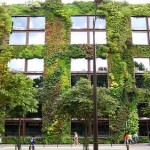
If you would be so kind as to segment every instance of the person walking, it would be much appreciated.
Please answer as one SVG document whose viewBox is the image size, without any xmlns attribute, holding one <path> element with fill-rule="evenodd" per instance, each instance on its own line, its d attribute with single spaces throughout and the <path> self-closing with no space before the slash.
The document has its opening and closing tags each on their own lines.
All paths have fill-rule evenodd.
<svg viewBox="0 0 150 150">
<path fill-rule="evenodd" d="M 134 134 L 133 135 L 133 141 L 135 145 L 138 141 L 138 134 L 136 133 Z"/>
<path fill-rule="evenodd" d="M 74 132 L 74 144 L 77 145 L 79 144 L 78 137 L 78 136 L 77 132 Z"/>
<path fill-rule="evenodd" d="M 129 144 L 132 144 L 133 143 L 132 134 L 128 134 L 128 140 Z"/>
<path fill-rule="evenodd" d="M 35 150 L 35 138 L 33 136 L 30 143 L 30 148 L 28 149 L 32 150 L 30 149 Z"/>
<path fill-rule="evenodd" d="M 124 144 L 129 144 L 129 134 L 127 132 L 124 136 Z"/>
</svg>

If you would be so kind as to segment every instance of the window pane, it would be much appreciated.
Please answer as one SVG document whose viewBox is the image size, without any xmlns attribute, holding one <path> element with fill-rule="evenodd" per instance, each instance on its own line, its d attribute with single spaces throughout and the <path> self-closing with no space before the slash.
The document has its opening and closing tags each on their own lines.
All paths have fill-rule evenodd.
<svg viewBox="0 0 150 150">
<path fill-rule="evenodd" d="M 23 30 L 27 29 L 27 17 L 12 17 L 13 25 L 13 29 L 16 30 Z"/>
<path fill-rule="evenodd" d="M 9 61 L 8 64 L 9 70 L 14 71 L 24 71 L 25 69 L 25 59 L 13 59 Z"/>
<path fill-rule="evenodd" d="M 133 44 L 144 45 L 148 45 L 148 40 L 147 33 L 145 33 L 133 32 L 132 35 L 132 40 Z"/>
<path fill-rule="evenodd" d="M 135 83 L 137 88 L 143 88 L 143 86 L 144 80 L 143 75 L 135 75 Z"/>
<path fill-rule="evenodd" d="M 73 16 L 72 18 L 71 16 L 72 24 L 72 29 L 76 29 L 87 28 L 87 17 L 85 16 Z"/>
<path fill-rule="evenodd" d="M 131 21 L 132 29 L 139 30 L 146 30 L 146 18 L 144 17 L 131 17 Z"/>
<path fill-rule="evenodd" d="M 104 71 L 106 72 L 107 70 L 107 59 L 97 58 L 96 59 L 96 71 L 101 71 L 99 72 Z M 93 60 L 90 60 L 90 66 L 92 72 L 93 70 Z"/>
<path fill-rule="evenodd" d="M 71 32 L 71 44 L 87 44 L 87 32 Z"/>
<path fill-rule="evenodd" d="M 14 33 L 10 34 L 10 39 L 9 44 L 12 45 L 25 45 L 26 43 L 26 33 L 24 32 L 19 32 L 21 33 L 17 32 L 12 32 Z"/>
<path fill-rule="evenodd" d="M 150 16 L 148 19 L 149 28 L 150 30 Z"/>
<path fill-rule="evenodd" d="M 95 28 L 102 29 L 106 29 L 106 20 L 103 18 L 96 18 L 95 27 Z M 93 28 L 93 22 L 94 16 L 91 16 L 90 19 L 90 28 Z"/>
<path fill-rule="evenodd" d="M 76 83 L 77 82 L 82 78 L 83 78 L 87 79 L 87 75 L 71 75 L 71 86 L 74 86 Z"/>
<path fill-rule="evenodd" d="M 45 44 L 45 32 L 29 32 L 29 45 L 36 44 Z"/>
<path fill-rule="evenodd" d="M 40 79 L 41 75 L 27 75 L 30 79 L 34 80 L 35 79 Z"/>
<path fill-rule="evenodd" d="M 30 17 L 30 23 L 29 28 L 32 29 L 45 29 L 45 17 Z"/>
<path fill-rule="evenodd" d="M 97 87 L 108 87 L 108 82 L 107 75 L 97 75 Z M 91 78 L 92 86 L 93 84 L 93 76 L 92 74 Z"/>
<path fill-rule="evenodd" d="M 134 63 L 135 61 L 134 65 L 135 63 L 135 71 L 141 71 L 146 70 L 150 70 L 150 59 L 148 58 L 134 58 Z"/>
<path fill-rule="evenodd" d="M 42 71 L 43 73 L 44 67 L 44 59 L 39 59 L 35 58 L 33 59 L 28 59 L 28 67 L 27 71 Z"/>
<path fill-rule="evenodd" d="M 88 70 L 87 61 L 87 59 L 82 58 L 80 59 L 71 59 L 71 71 L 83 71 L 83 72 Z"/>
<path fill-rule="evenodd" d="M 103 32 L 95 32 L 95 44 L 106 44 L 106 32 L 105 31 Z M 93 32 L 90 32 L 90 44 L 93 44 Z"/>
</svg>

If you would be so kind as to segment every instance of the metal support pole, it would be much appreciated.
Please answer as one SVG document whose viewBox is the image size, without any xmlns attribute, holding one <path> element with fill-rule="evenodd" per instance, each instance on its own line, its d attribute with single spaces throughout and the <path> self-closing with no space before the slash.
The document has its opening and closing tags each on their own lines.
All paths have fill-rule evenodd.
<svg viewBox="0 0 150 150">
<path fill-rule="evenodd" d="M 95 28 L 96 18 L 96 14 L 95 12 L 95 16 L 93 20 L 93 101 L 94 109 L 93 107 L 94 111 L 94 115 L 93 113 L 94 118 L 93 127 L 93 131 L 94 137 L 93 135 L 94 139 L 93 138 L 94 145 L 94 150 L 98 150 L 98 125 L 97 110 L 97 83 L 96 68 L 96 51 L 95 36 Z"/>
<path fill-rule="evenodd" d="M 97 82 L 96 67 L 96 49 L 95 34 L 95 28 L 97 16 L 96 15 L 97 7 L 97 3 L 99 3 L 103 1 L 104 0 L 94 0 L 95 4 L 95 15 L 93 21 L 93 150 L 98 150 L 98 122 L 97 107 Z"/>
</svg>

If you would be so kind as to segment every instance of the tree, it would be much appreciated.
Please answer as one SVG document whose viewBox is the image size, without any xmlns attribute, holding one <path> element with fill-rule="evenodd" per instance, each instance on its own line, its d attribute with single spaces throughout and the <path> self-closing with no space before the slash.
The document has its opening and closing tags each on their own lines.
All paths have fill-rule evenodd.
<svg viewBox="0 0 150 150">
<path fill-rule="evenodd" d="M 72 118 L 76 118 L 80 120 L 82 119 L 85 123 L 86 127 L 88 126 L 88 124 L 92 121 L 93 115 L 93 89 L 90 81 L 86 79 L 82 78 L 76 83 L 76 85 L 61 95 L 56 103 L 58 113 L 62 115 L 62 113 L 65 117 L 67 116 Z M 97 92 L 98 110 L 98 116 L 108 116 L 114 113 L 118 105 L 117 101 L 109 95 L 109 91 L 105 88 L 97 88 Z M 86 139 L 88 139 L 88 133 L 87 128 L 86 128 Z"/>
<path fill-rule="evenodd" d="M 6 106 L 6 110 L 7 114 L 11 117 L 18 117 L 19 119 L 18 137 L 18 150 L 20 150 L 20 143 L 21 125 L 21 118 L 29 112 L 36 112 L 37 110 L 38 101 L 35 99 L 35 95 L 37 91 L 36 88 L 33 87 L 33 81 L 26 76 L 22 74 L 16 74 L 14 75 L 8 76 L 7 82 L 4 87 L 6 92 L 8 93 L 8 96 L 1 100 L 5 101 L 8 100 L 9 102 Z"/>
</svg>

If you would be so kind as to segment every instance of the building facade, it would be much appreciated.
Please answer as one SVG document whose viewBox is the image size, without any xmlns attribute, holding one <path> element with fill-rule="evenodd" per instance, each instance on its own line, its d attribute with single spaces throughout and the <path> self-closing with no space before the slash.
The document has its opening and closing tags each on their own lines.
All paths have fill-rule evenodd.
<svg viewBox="0 0 150 150">
<path fill-rule="evenodd" d="M 40 101 L 38 113 L 30 113 L 22 118 L 22 135 L 27 136 L 33 135 L 38 136 L 42 136 L 42 130 L 45 130 L 45 126 L 50 123 L 53 117 L 51 114 L 51 109 L 53 103 L 62 91 L 72 87 L 81 77 L 89 79 L 93 84 L 93 18 L 95 18 L 94 9 L 94 4 L 91 2 L 78 2 L 71 4 L 62 4 L 59 0 L 57 1 L 50 0 L 37 6 L 33 5 L 22 5 L 2 6 L 0 7 L 9 7 L 9 10 L 6 8 L 6 12 L 0 12 L 2 14 L 8 14 L 11 19 L 11 31 L 7 36 L 6 40 L 2 40 L 1 45 L 7 45 L 7 47 L 11 49 L 12 55 L 11 59 L 8 62 L 8 69 L 13 73 L 22 73 L 26 75 L 36 83 L 33 85 L 39 89 L 40 97 Z M 148 97 L 141 99 L 140 93 L 138 93 L 138 89 L 144 89 L 144 77 L 143 75 L 145 71 L 149 73 L 150 69 L 150 11 L 148 5 L 130 5 L 125 3 L 109 2 L 98 5 L 96 17 L 95 32 L 95 38 L 97 53 L 96 65 L 97 83 L 97 87 L 114 88 L 120 88 L 126 96 L 122 94 L 119 99 L 122 100 L 122 106 L 119 111 L 116 122 L 121 122 L 116 128 L 119 126 L 122 128 L 132 124 L 131 121 L 136 114 L 138 114 L 139 132 L 139 136 L 149 136 L 150 130 L 150 119 L 149 115 L 145 114 L 140 110 L 149 106 L 150 101 Z M 114 120 L 109 118 L 99 118 L 99 130 L 98 134 L 101 136 L 111 136 L 110 125 L 115 126 Z M 18 118 L 10 119 L 6 118 L 5 123 L 5 136 L 16 136 L 18 131 Z M 71 125 L 71 133 L 78 131 L 79 135 L 83 135 L 84 126 L 83 126 L 82 122 L 72 118 Z M 121 109 L 127 109 L 127 116 L 122 117 L 124 113 Z M 92 135 L 92 123 L 91 125 L 90 135 Z M 1 31 L 4 37 L 5 33 Z"/>
</svg>

